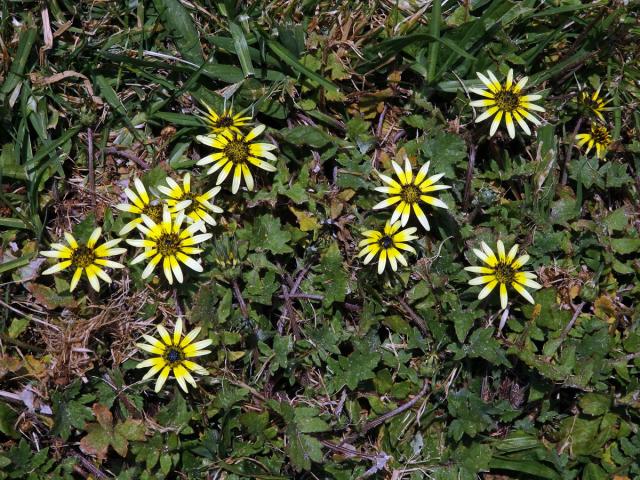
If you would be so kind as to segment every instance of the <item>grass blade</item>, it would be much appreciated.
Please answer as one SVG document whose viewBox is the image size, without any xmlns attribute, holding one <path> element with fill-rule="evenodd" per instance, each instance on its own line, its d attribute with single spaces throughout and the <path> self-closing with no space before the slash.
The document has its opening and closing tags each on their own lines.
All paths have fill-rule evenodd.
<svg viewBox="0 0 640 480">
<path fill-rule="evenodd" d="M 255 72 L 252 63 L 246 38 L 242 29 L 237 23 L 230 21 L 229 24 L 229 28 L 234 41 L 235 49 L 245 78 L 250 77 L 255 75 Z"/>
<path fill-rule="evenodd" d="M 434 0 L 432 6 L 432 13 L 429 27 L 430 35 L 436 39 L 440 38 L 441 7 L 441 0 Z M 437 65 L 439 48 L 439 42 L 432 42 L 429 46 L 428 55 L 429 55 L 427 75 L 427 82 L 432 83 L 435 79 L 436 69 Z"/>
<path fill-rule="evenodd" d="M 284 47 L 276 41 L 267 39 L 266 43 L 270 50 L 282 61 L 288 65 L 299 74 L 301 74 L 323 86 L 328 92 L 338 92 L 338 87 L 328 80 L 307 68 Z"/>
<path fill-rule="evenodd" d="M 37 36 L 37 29 L 31 25 L 30 27 L 22 32 L 20 36 L 18 49 L 6 79 L 0 90 L 0 96 L 5 96 L 13 90 L 23 78 L 23 74 L 26 67 L 26 63 Z"/>
</svg>

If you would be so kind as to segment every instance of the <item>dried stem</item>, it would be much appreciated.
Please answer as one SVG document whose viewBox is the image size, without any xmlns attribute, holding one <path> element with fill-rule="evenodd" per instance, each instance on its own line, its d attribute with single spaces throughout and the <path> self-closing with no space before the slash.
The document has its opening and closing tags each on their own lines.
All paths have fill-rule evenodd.
<svg viewBox="0 0 640 480">
<path fill-rule="evenodd" d="M 242 294 L 236 279 L 234 278 L 232 282 L 233 291 L 240 308 L 243 317 L 246 321 L 249 317 L 248 310 L 246 303 L 243 298 Z"/>
<path fill-rule="evenodd" d="M 88 162 L 88 174 L 89 188 L 91 195 L 91 205 L 95 213 L 96 207 L 96 194 L 95 177 L 94 154 L 93 136 L 93 132 L 92 128 L 87 128 L 87 140 Z"/>
</svg>

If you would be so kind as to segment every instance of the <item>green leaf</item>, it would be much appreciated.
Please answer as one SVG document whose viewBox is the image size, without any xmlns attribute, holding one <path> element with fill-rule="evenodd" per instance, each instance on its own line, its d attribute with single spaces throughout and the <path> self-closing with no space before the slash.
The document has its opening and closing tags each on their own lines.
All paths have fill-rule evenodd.
<svg viewBox="0 0 640 480">
<path fill-rule="evenodd" d="M 316 148 L 321 148 L 334 141 L 335 139 L 318 127 L 303 125 L 280 131 L 280 135 L 285 141 L 297 146 L 307 145 Z"/>
<path fill-rule="evenodd" d="M 185 59 L 194 64 L 199 65 L 203 62 L 204 58 L 198 34 L 198 30 L 186 8 L 177 0 L 153 0 L 153 4 L 158 12 L 163 23 L 169 32 L 179 51 Z"/>
<path fill-rule="evenodd" d="M 320 266 L 317 270 L 319 274 L 314 281 L 320 291 L 324 291 L 324 297 L 323 304 L 328 307 L 335 302 L 344 302 L 347 293 L 348 275 L 343 264 L 343 258 L 337 243 L 338 242 L 332 241 L 328 249 L 323 252 L 320 262 Z"/>
<path fill-rule="evenodd" d="M 120 435 L 128 440 L 134 440 L 141 441 L 145 439 L 145 428 L 144 424 L 142 420 L 126 419 L 124 422 L 117 424 L 114 430 L 115 433 Z"/>
<path fill-rule="evenodd" d="M 30 257 L 24 257 L 5 262 L 0 264 L 0 274 L 6 272 L 28 265 L 31 259 Z"/>
<path fill-rule="evenodd" d="M 294 468 L 298 471 L 311 469 L 311 461 L 321 462 L 323 457 L 322 453 L 321 444 L 318 440 L 308 435 L 300 433 L 294 428 L 289 428 L 289 442 L 287 446 L 287 453 L 291 459 Z"/>
<path fill-rule="evenodd" d="M 106 459 L 108 448 L 112 440 L 112 431 L 103 429 L 103 426 L 97 423 L 90 423 L 85 428 L 87 435 L 82 438 L 80 442 L 80 448 L 84 454 L 94 455 L 99 459 Z"/>
<path fill-rule="evenodd" d="M 319 412 L 317 409 L 308 407 L 299 407 L 295 409 L 294 419 L 298 430 L 303 433 L 312 433 L 330 431 L 330 426 L 318 416 Z"/>
<path fill-rule="evenodd" d="M 588 158 L 584 157 L 582 158 L 571 162 L 568 167 L 571 178 L 581 183 L 587 189 L 592 187 L 595 183 L 599 181 L 600 175 L 598 171 L 599 162 L 597 158 L 593 157 Z"/>
<path fill-rule="evenodd" d="M 607 227 L 610 231 L 622 231 L 627 227 L 628 223 L 628 217 L 626 212 L 624 208 L 618 208 L 609 214 L 605 217 L 604 222 Z"/>
<path fill-rule="evenodd" d="M 512 460 L 496 458 L 493 458 L 490 463 L 490 467 L 493 469 L 499 469 L 529 474 L 539 478 L 553 480 L 560 480 L 562 477 L 552 469 L 541 463 L 533 460 Z"/>
<path fill-rule="evenodd" d="M 0 433 L 1 433 L 11 438 L 18 438 L 19 434 L 14 427 L 17 418 L 17 414 L 10 406 L 3 402 L 0 402 Z"/>
<path fill-rule="evenodd" d="M 17 43 L 18 49 L 12 59 L 10 69 L 0 89 L 0 96 L 4 96 L 12 92 L 17 85 L 24 79 L 24 72 L 29 55 L 31 54 L 32 48 L 38 35 L 38 28 L 34 26 L 31 17 L 26 24 L 26 28 L 23 29 Z"/>
<path fill-rule="evenodd" d="M 611 239 L 611 246 L 614 252 L 621 254 L 630 254 L 636 252 L 640 252 L 640 239 L 636 238 L 622 238 L 618 239 Z"/>
<path fill-rule="evenodd" d="M 333 375 L 330 383 L 332 391 L 338 391 L 342 386 L 347 385 L 351 390 L 355 390 L 360 382 L 366 380 L 371 379 L 375 377 L 373 370 L 380 361 L 380 353 L 373 351 L 369 351 L 357 350 L 347 357 L 341 356 L 338 359 L 328 358 L 327 363 Z"/>
<path fill-rule="evenodd" d="M 481 312 L 471 311 L 455 311 L 452 316 L 454 321 L 454 325 L 457 338 L 460 342 L 464 342 L 469 331 L 472 327 L 476 319 L 481 318 L 482 315 Z"/>
<path fill-rule="evenodd" d="M 145 428 L 143 422 L 139 420 L 128 419 L 123 422 L 116 425 L 111 442 L 111 444 L 116 452 L 123 457 L 127 456 L 129 442 L 127 441 L 134 440 L 141 441 L 145 439 Z"/>
<path fill-rule="evenodd" d="M 580 406 L 587 415 L 598 416 L 606 414 L 611 409 L 611 400 L 606 394 L 592 393 L 587 393 L 580 399 L 579 404 Z"/>
<path fill-rule="evenodd" d="M 234 42 L 235 50 L 241 65 L 245 77 L 254 76 L 255 72 L 252 63 L 246 38 L 243 30 L 240 25 L 230 20 L 229 24 L 229 28 Z"/>
<path fill-rule="evenodd" d="M 59 435 L 65 442 L 70 436 L 72 427 L 78 429 L 83 429 L 86 422 L 92 419 L 93 415 L 91 409 L 82 402 L 73 398 L 74 393 L 79 385 L 67 389 L 64 394 L 56 392 L 52 395 L 54 418 L 54 426 L 51 432 L 55 435 Z"/>
<path fill-rule="evenodd" d="M 469 342 L 468 353 L 470 357 L 480 357 L 495 365 L 503 365 L 510 367 L 511 365 L 501 347 L 499 342 L 493 337 L 494 332 L 494 328 L 476 330 L 470 337 Z"/>
<path fill-rule="evenodd" d="M 339 90 L 333 83 L 304 66 L 293 54 L 279 43 L 271 39 L 267 39 L 266 43 L 270 50 L 281 60 L 298 73 L 303 75 L 317 83 L 319 85 L 323 87 L 329 92 L 337 93 Z"/>
<path fill-rule="evenodd" d="M 255 249 L 259 250 L 267 250 L 275 254 L 281 254 L 290 253 L 293 251 L 287 243 L 291 240 L 291 234 L 283 230 L 280 219 L 270 214 L 266 214 L 257 218 L 252 225 L 250 229 L 248 228 L 238 231 L 238 238 L 242 240 L 248 240 Z"/>
<path fill-rule="evenodd" d="M 31 321 L 27 318 L 14 318 L 11 323 L 8 330 L 8 334 L 10 338 L 14 339 L 18 337 L 25 331 Z"/>
</svg>

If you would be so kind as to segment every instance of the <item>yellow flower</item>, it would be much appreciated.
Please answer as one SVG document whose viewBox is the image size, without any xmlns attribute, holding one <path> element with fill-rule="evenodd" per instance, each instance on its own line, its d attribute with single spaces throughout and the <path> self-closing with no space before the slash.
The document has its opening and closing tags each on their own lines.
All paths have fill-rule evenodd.
<svg viewBox="0 0 640 480">
<path fill-rule="evenodd" d="M 134 178 L 134 184 L 138 194 L 129 188 L 125 188 L 125 194 L 133 204 L 120 204 L 116 205 L 116 209 L 138 215 L 138 216 L 129 222 L 119 231 L 118 235 L 122 236 L 127 234 L 143 222 L 141 215 L 145 214 L 157 223 L 162 219 L 162 206 L 158 198 L 151 199 L 140 179 Z"/>
<path fill-rule="evenodd" d="M 378 267 L 378 273 L 383 274 L 387 258 L 393 271 L 397 271 L 397 262 L 400 262 L 403 266 L 407 266 L 407 262 L 400 250 L 408 251 L 414 254 L 416 253 L 415 249 L 406 243 L 419 237 L 413 235 L 418 228 L 412 227 L 398 231 L 401 225 L 399 221 L 392 224 L 388 221 L 385 226 L 383 232 L 371 230 L 362 233 L 366 238 L 359 243 L 359 247 L 365 247 L 359 252 L 358 257 L 366 256 L 364 260 L 364 264 L 368 264 L 375 256 L 379 254 Z"/>
<path fill-rule="evenodd" d="M 451 188 L 446 185 L 436 185 L 437 181 L 445 175 L 442 173 L 426 178 L 430 162 L 425 163 L 414 178 L 411 165 L 409 160 L 405 155 L 405 166 L 404 170 L 393 160 L 392 164 L 400 183 L 387 176 L 379 174 L 380 178 L 389 186 L 378 187 L 374 190 L 390 195 L 389 198 L 375 205 L 372 209 L 380 209 L 397 204 L 390 220 L 391 225 L 401 218 L 401 226 L 406 226 L 412 209 L 418 219 L 426 230 L 430 230 L 428 219 L 420 206 L 420 202 L 446 209 L 447 205 L 441 200 L 430 195 L 430 192 Z"/>
<path fill-rule="evenodd" d="M 230 130 L 239 134 L 242 133 L 239 127 L 244 127 L 251 121 L 251 117 L 243 117 L 241 113 L 234 115 L 232 108 L 226 109 L 219 115 L 210 107 L 206 103 L 205 105 L 209 114 L 205 114 L 204 119 L 208 125 L 211 131 L 210 135 L 216 136 Z"/>
<path fill-rule="evenodd" d="M 182 319 L 178 317 L 172 336 L 161 324 L 156 327 L 161 339 L 161 341 L 149 335 L 142 335 L 149 344 L 137 343 L 136 347 L 158 356 L 139 362 L 136 368 L 144 368 L 151 367 L 142 379 L 146 380 L 159 373 L 155 386 L 155 392 L 160 392 L 170 373 L 172 373 L 183 391 L 188 392 L 185 380 L 195 388 L 197 384 L 189 371 L 202 375 L 208 375 L 207 369 L 188 359 L 212 353 L 204 348 L 212 344 L 211 338 L 193 343 L 202 328 L 196 328 L 183 337 L 182 332 Z"/>
<path fill-rule="evenodd" d="M 529 259 L 529 255 L 524 254 L 517 258 L 518 244 L 514 245 L 506 254 L 503 241 L 497 240 L 497 257 L 485 242 L 481 243 L 482 250 L 473 249 L 476 256 L 489 267 L 481 266 L 464 267 L 468 271 L 482 275 L 469 281 L 469 285 L 485 285 L 478 295 L 478 299 L 485 299 L 498 284 L 502 309 L 506 309 L 508 300 L 507 286 L 511 286 L 528 301 L 533 305 L 534 301 L 530 294 L 524 287 L 538 289 L 542 286 L 534 280 L 538 277 L 532 272 L 523 272 L 519 271 Z"/>
<path fill-rule="evenodd" d="M 205 165 L 213 163 L 207 172 L 208 175 L 220 170 L 216 183 L 220 185 L 234 168 L 232 188 L 232 193 L 237 193 L 240 187 L 241 179 L 243 175 L 248 190 L 252 191 L 254 187 L 254 181 L 249 168 L 249 164 L 270 172 L 276 171 L 276 167 L 258 157 L 264 158 L 275 162 L 276 158 L 270 151 L 276 149 L 274 145 L 266 143 L 253 143 L 251 142 L 265 130 L 265 125 L 258 125 L 245 136 L 237 132 L 227 131 L 215 137 L 211 136 L 198 136 L 197 140 L 220 151 L 207 156 L 198 161 L 196 165 Z"/>
<path fill-rule="evenodd" d="M 595 145 L 598 158 L 604 158 L 605 155 L 608 148 L 611 143 L 611 138 L 605 126 L 593 123 L 591 126 L 590 132 L 576 135 L 577 147 L 581 147 L 587 143 L 587 149 L 585 152 L 585 156 Z"/>
<path fill-rule="evenodd" d="M 113 248 L 123 239 L 116 239 L 108 241 L 98 246 L 95 246 L 101 234 L 101 228 L 97 227 L 92 233 L 85 245 L 79 244 L 71 233 L 65 232 L 64 235 L 69 247 L 59 243 L 51 243 L 53 250 L 40 252 L 45 257 L 62 259 L 61 262 L 44 271 L 44 275 L 56 273 L 71 267 L 76 269 L 70 284 L 70 291 L 74 291 L 84 271 L 95 292 L 100 290 L 99 278 L 109 284 L 113 281 L 101 267 L 116 268 L 124 268 L 123 264 L 105 258 L 126 253 L 126 248 Z"/>
<path fill-rule="evenodd" d="M 145 225 L 137 226 L 147 238 L 141 239 L 127 239 L 127 243 L 135 247 L 143 247 L 145 251 L 132 260 L 131 265 L 136 264 L 146 259 L 151 259 L 141 275 L 143 279 L 151 275 L 156 265 L 162 260 L 164 273 L 169 283 L 173 284 L 174 275 L 179 284 L 183 282 L 183 274 L 179 262 L 198 272 L 203 272 L 203 266 L 188 255 L 201 254 L 201 249 L 193 246 L 211 238 L 213 234 L 209 233 L 194 235 L 194 233 L 202 228 L 202 221 L 193 224 L 186 228 L 181 228 L 185 217 L 184 211 L 179 211 L 173 220 L 166 205 L 163 210 L 162 222 L 158 224 L 145 214 L 141 214 Z"/>
<path fill-rule="evenodd" d="M 605 119 L 602 113 L 605 109 L 606 104 L 612 100 L 605 101 L 600 95 L 600 91 L 602 86 L 601 84 L 592 94 L 585 90 L 581 90 L 579 93 L 578 100 L 579 104 L 583 106 L 587 110 L 592 112 L 598 117 L 600 121 L 604 123 Z"/>
<path fill-rule="evenodd" d="M 158 186 L 159 190 L 170 198 L 165 201 L 170 208 L 170 212 L 173 216 L 179 211 L 184 210 L 190 224 L 203 221 L 210 225 L 215 226 L 216 222 L 208 212 L 220 213 L 224 212 L 221 208 L 209 202 L 222 188 L 218 186 L 200 195 L 191 191 L 190 178 L 190 173 L 184 175 L 182 187 L 170 177 L 166 177 L 166 182 L 170 188 L 163 186 Z M 202 224 L 202 232 L 206 231 L 204 224 Z"/>
<path fill-rule="evenodd" d="M 477 71 L 477 76 L 488 89 L 469 88 L 471 92 L 486 98 L 473 101 L 469 104 L 474 107 L 488 107 L 486 111 L 476 118 L 476 124 L 495 115 L 490 128 L 490 136 L 494 135 L 503 117 L 510 137 L 515 138 L 514 118 L 526 134 L 530 135 L 531 131 L 524 118 L 536 125 L 542 123 L 530 111 L 544 112 L 545 109 L 531 102 L 541 99 L 541 95 L 523 95 L 522 91 L 529 77 L 524 77 L 515 84 L 513 82 L 513 70 L 510 69 L 504 86 L 499 82 L 491 71 L 487 71 L 489 78 Z"/>
</svg>

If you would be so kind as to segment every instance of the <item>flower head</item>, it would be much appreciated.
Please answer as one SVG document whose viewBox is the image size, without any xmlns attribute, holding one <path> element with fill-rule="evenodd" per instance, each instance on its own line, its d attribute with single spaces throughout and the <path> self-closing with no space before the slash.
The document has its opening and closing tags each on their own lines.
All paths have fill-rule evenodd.
<svg viewBox="0 0 640 480">
<path fill-rule="evenodd" d="M 97 227 L 92 233 L 85 245 L 79 244 L 72 234 L 67 232 L 63 233 L 69 246 L 58 243 L 51 243 L 53 250 L 40 252 L 42 256 L 61 259 L 61 262 L 44 271 L 44 275 L 52 274 L 73 267 L 75 271 L 70 284 L 70 292 L 75 289 L 84 271 L 90 283 L 96 292 L 100 290 L 99 278 L 107 283 L 111 283 L 111 277 L 100 267 L 117 268 L 124 268 L 123 264 L 105 258 L 126 253 L 126 248 L 113 248 L 123 239 L 115 239 L 96 246 L 101 234 L 101 228 Z"/>
<path fill-rule="evenodd" d="M 524 287 L 538 289 L 542 286 L 536 282 L 536 275 L 531 272 L 523 272 L 519 271 L 529 259 L 529 255 L 524 254 L 516 258 L 518 250 L 518 244 L 514 245 L 506 254 L 503 241 L 497 240 L 497 257 L 485 242 L 481 243 L 482 250 L 473 249 L 476 256 L 488 266 L 478 266 L 464 267 L 468 271 L 482 275 L 469 281 L 469 285 L 485 285 L 478 295 L 479 300 L 485 298 L 499 284 L 500 299 L 502 309 L 506 309 L 508 300 L 507 286 L 512 287 L 528 301 L 533 305 L 534 301 L 530 294 Z"/>
<path fill-rule="evenodd" d="M 413 235 L 417 229 L 412 227 L 399 231 L 401 225 L 399 221 L 392 224 L 388 221 L 385 226 L 383 232 L 372 230 L 362 232 L 366 238 L 359 243 L 359 247 L 365 247 L 359 252 L 358 257 L 366 256 L 364 260 L 364 264 L 368 264 L 376 255 L 379 255 L 378 266 L 378 273 L 383 274 L 387 258 L 393 271 L 397 271 L 397 262 L 400 262 L 403 266 L 407 266 L 407 262 L 400 250 L 408 251 L 414 254 L 416 253 L 415 249 L 406 243 L 419 237 Z"/>
<path fill-rule="evenodd" d="M 188 392 L 185 380 L 196 388 L 196 383 L 190 371 L 201 375 L 207 375 L 209 371 L 188 359 L 212 353 L 208 350 L 203 350 L 214 342 L 210 339 L 193 342 L 200 332 L 201 328 L 197 327 L 186 335 L 182 336 L 182 319 L 178 317 L 172 336 L 161 324 L 156 327 L 161 339 L 161 341 L 149 335 L 142 335 L 149 344 L 137 343 L 136 347 L 158 356 L 138 363 L 137 368 L 144 368 L 151 367 L 144 376 L 145 380 L 159 373 L 155 386 L 155 392 L 159 392 L 163 386 L 171 372 L 184 392 Z"/>
<path fill-rule="evenodd" d="M 243 117 L 241 113 L 234 115 L 232 108 L 226 109 L 219 114 L 205 103 L 208 112 L 204 117 L 205 122 L 207 123 L 210 129 L 210 135 L 216 136 L 230 130 L 239 134 L 242 133 L 239 127 L 244 127 L 252 120 L 251 117 Z"/>
<path fill-rule="evenodd" d="M 480 122 L 494 116 L 490 129 L 490 136 L 494 135 L 503 117 L 510 137 L 515 139 L 515 132 L 514 119 L 528 136 L 532 133 L 524 118 L 536 125 L 542 123 L 530 111 L 544 112 L 545 109 L 533 103 L 541 98 L 539 94 L 523 95 L 522 91 L 529 77 L 524 77 L 514 84 L 513 79 L 513 70 L 510 68 L 504 86 L 500 83 L 492 72 L 488 71 L 488 78 L 478 71 L 477 75 L 487 89 L 470 88 L 469 91 L 486 98 L 473 101 L 469 104 L 474 107 L 487 107 L 486 111 L 476 118 L 475 123 Z"/>
<path fill-rule="evenodd" d="M 209 136 L 198 136 L 197 140 L 220 151 L 207 156 L 198 161 L 197 165 L 205 165 L 213 163 L 207 172 L 208 175 L 220 170 L 216 183 L 220 185 L 233 169 L 232 193 L 238 193 L 243 175 L 248 190 L 252 191 L 254 187 L 254 181 L 249 167 L 249 163 L 266 171 L 276 171 L 276 167 L 258 157 L 264 158 L 275 162 L 276 158 L 270 151 L 276 149 L 274 145 L 266 143 L 253 143 L 251 142 L 265 130 L 265 125 L 258 125 L 245 136 L 237 132 L 227 131 L 215 137 Z"/>
<path fill-rule="evenodd" d="M 426 230 L 430 230 L 430 226 L 427 218 L 420 205 L 421 202 L 440 208 L 449 208 L 443 201 L 430 195 L 430 192 L 451 188 L 446 185 L 437 185 L 436 182 L 445 175 L 441 173 L 427 178 L 430 162 L 425 163 L 414 178 L 410 161 L 405 155 L 405 166 L 404 170 L 393 160 L 392 165 L 400 182 L 379 173 L 380 178 L 389 186 L 376 187 L 375 190 L 390 195 L 387 199 L 375 205 L 373 209 L 379 209 L 397 204 L 390 220 L 391 225 L 401 218 L 401 226 L 406 226 L 412 209 L 418 219 Z"/>
<path fill-rule="evenodd" d="M 162 221 L 162 205 L 159 199 L 150 197 L 145 188 L 142 182 L 139 178 L 135 178 L 134 183 L 137 193 L 129 188 L 125 188 L 125 194 L 132 203 L 130 204 L 120 204 L 116 205 L 116 209 L 126 212 L 132 213 L 138 216 L 126 224 L 118 233 L 121 236 L 125 235 L 143 223 L 141 215 L 144 214 L 156 222 Z"/>
<path fill-rule="evenodd" d="M 146 250 L 131 261 L 132 265 L 147 259 L 151 259 L 142 274 L 142 278 L 147 278 L 153 271 L 156 265 L 162 261 L 163 270 L 168 282 L 172 285 L 174 276 L 179 283 L 183 283 L 183 274 L 179 262 L 198 272 L 203 272 L 202 265 L 189 256 L 201 253 L 201 249 L 193 246 L 213 237 L 211 233 L 206 233 L 195 235 L 193 234 L 202 228 L 202 221 L 193 224 L 186 228 L 181 227 L 185 217 L 184 211 L 179 211 L 173 220 L 166 205 L 163 210 L 162 221 L 158 224 L 145 214 L 141 215 L 145 224 L 138 227 L 144 235 L 145 239 L 127 239 L 127 243 L 136 247 L 142 247 Z"/>
<path fill-rule="evenodd" d="M 604 102 L 604 98 L 600 96 L 601 85 L 591 94 L 585 90 L 580 90 L 578 97 L 578 104 L 586 110 L 596 115 L 600 121 L 604 123 L 605 119 L 602 113 L 605 109 L 606 104 L 610 102 L 610 100 Z"/>
<path fill-rule="evenodd" d="M 611 138 L 606 127 L 600 124 L 592 123 L 591 125 L 590 132 L 580 134 L 576 135 L 577 146 L 581 147 L 586 144 L 587 146 L 586 155 L 595 145 L 598 158 L 603 158 L 606 154 L 607 149 L 611 143 Z"/>
<path fill-rule="evenodd" d="M 158 186 L 159 190 L 170 198 L 165 201 L 170 208 L 170 212 L 173 216 L 179 211 L 183 210 L 187 217 L 189 223 L 193 223 L 201 221 L 205 222 L 210 225 L 215 226 L 216 222 L 209 212 L 222 213 L 223 211 L 220 207 L 213 205 L 210 201 L 222 188 L 218 186 L 200 195 L 191 191 L 190 178 L 190 174 L 186 173 L 183 179 L 183 185 L 181 186 L 170 177 L 166 177 L 166 182 L 170 187 Z M 204 224 L 202 224 L 202 232 L 206 231 Z"/>
</svg>

